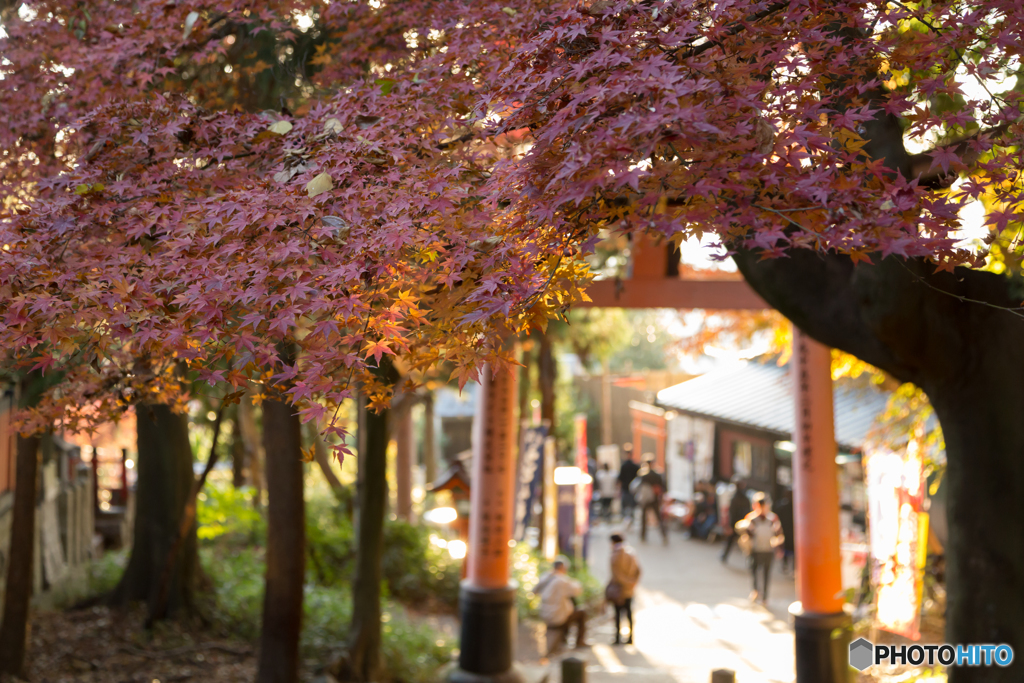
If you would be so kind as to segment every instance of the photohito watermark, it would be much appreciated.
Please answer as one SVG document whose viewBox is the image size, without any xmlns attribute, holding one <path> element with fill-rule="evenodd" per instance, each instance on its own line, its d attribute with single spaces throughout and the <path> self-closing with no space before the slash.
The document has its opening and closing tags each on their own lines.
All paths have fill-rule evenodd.
<svg viewBox="0 0 1024 683">
<path fill-rule="evenodd" d="M 849 649 L 849 660 L 852 667 L 860 671 L 877 664 L 901 665 L 985 666 L 1007 667 L 1012 663 L 1014 656 L 1013 648 L 1006 644 L 940 645 L 935 644 L 925 645 L 877 645 L 863 638 L 859 638 L 851 643 Z"/>
</svg>

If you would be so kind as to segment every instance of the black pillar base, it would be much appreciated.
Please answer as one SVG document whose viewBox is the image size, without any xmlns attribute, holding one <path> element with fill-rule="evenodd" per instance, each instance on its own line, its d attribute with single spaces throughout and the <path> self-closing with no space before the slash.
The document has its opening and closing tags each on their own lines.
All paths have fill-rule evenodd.
<svg viewBox="0 0 1024 683">
<path fill-rule="evenodd" d="M 851 640 L 852 626 L 851 617 L 845 613 L 823 614 L 806 613 L 801 610 L 792 610 L 794 621 L 796 660 L 796 683 L 850 683 L 852 670 L 849 665 L 849 645 Z"/>
<path fill-rule="evenodd" d="M 449 683 L 523 683 L 524 679 L 513 664 L 517 633 L 516 606 L 515 602 L 518 585 L 514 582 L 502 589 L 485 589 L 474 586 L 467 581 L 463 581 L 460 587 L 459 605 L 461 622 L 459 666 L 448 677 Z"/>
</svg>

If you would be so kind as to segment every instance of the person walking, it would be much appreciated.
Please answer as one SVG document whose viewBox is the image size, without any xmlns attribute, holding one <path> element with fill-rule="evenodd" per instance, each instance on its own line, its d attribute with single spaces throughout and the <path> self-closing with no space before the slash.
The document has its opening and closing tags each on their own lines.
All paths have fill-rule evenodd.
<svg viewBox="0 0 1024 683">
<path fill-rule="evenodd" d="M 618 475 L 612 471 L 609 464 L 605 462 L 600 467 L 596 473 L 596 481 L 600 504 L 600 517 L 606 521 L 610 520 L 612 503 L 618 491 Z"/>
<path fill-rule="evenodd" d="M 664 544 L 668 544 L 668 532 L 667 525 L 661 512 L 661 503 L 665 488 L 665 481 L 661 474 L 654 469 L 653 462 L 653 457 L 645 457 L 638 474 L 632 485 L 636 490 L 636 501 L 641 510 L 641 542 L 646 542 L 647 525 L 649 512 L 653 512 L 656 518 L 662 534 Z"/>
<path fill-rule="evenodd" d="M 629 444 L 625 444 L 623 459 L 620 469 L 618 478 L 621 494 L 621 505 L 623 518 L 628 520 L 631 524 L 636 504 L 635 499 L 631 488 L 631 485 L 638 475 L 639 466 L 633 459 L 632 446 Z"/>
<path fill-rule="evenodd" d="M 735 490 L 729 504 L 729 518 L 727 528 L 727 537 L 726 544 L 720 559 L 723 564 L 727 563 L 728 557 L 732 549 L 736 544 L 740 534 L 733 529 L 735 524 L 746 517 L 752 510 L 751 504 L 747 494 L 747 489 L 744 482 L 740 481 L 736 483 Z"/>
<path fill-rule="evenodd" d="M 763 493 L 757 492 L 752 499 L 753 511 L 736 524 L 736 530 L 747 535 L 750 541 L 751 553 L 751 569 L 753 577 L 753 590 L 750 599 L 760 602 L 763 606 L 767 604 L 771 565 L 775 551 L 783 542 L 782 528 L 777 516 L 770 511 L 770 506 Z M 762 578 L 760 587 L 758 582 L 759 572 Z"/>
<path fill-rule="evenodd" d="M 632 598 L 641 573 L 639 564 L 633 549 L 625 545 L 623 536 L 617 533 L 610 536 L 612 547 L 610 563 L 611 567 L 611 578 L 606 589 L 606 598 L 613 604 L 615 611 L 615 634 L 614 645 L 622 644 L 621 635 L 621 617 L 624 612 L 628 622 L 629 630 L 629 635 L 625 642 L 632 645 L 634 631 L 632 609 Z"/>
<path fill-rule="evenodd" d="M 541 577 L 533 592 L 540 594 L 541 600 L 539 614 L 547 629 L 548 636 L 547 640 L 548 656 L 554 653 L 566 640 L 570 629 L 575 623 L 576 629 L 575 647 L 580 648 L 585 646 L 586 616 L 585 612 L 577 608 L 575 599 L 580 597 L 583 591 L 580 582 L 568 576 L 568 564 L 566 558 L 560 557 L 554 561 L 552 570 Z"/>
</svg>

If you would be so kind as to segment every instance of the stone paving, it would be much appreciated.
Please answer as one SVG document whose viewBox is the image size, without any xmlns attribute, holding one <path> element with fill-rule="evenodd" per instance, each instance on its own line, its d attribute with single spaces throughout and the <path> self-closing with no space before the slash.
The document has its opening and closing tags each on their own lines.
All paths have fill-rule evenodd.
<svg viewBox="0 0 1024 683">
<path fill-rule="evenodd" d="M 640 544 L 638 534 L 627 533 L 627 543 L 635 547 L 644 573 L 634 601 L 635 638 L 632 646 L 612 646 L 615 625 L 610 613 L 591 622 L 588 637 L 590 647 L 571 651 L 561 656 L 576 656 L 588 662 L 588 682 L 637 680 L 646 683 L 708 683 L 715 668 L 735 670 L 737 683 L 791 683 L 794 679 L 793 636 L 787 609 L 796 597 L 792 578 L 781 574 L 777 561 L 773 569 L 767 608 L 750 602 L 751 580 L 742 553 L 735 548 L 727 566 L 718 560 L 723 546 L 685 538 L 674 532 L 667 547 L 656 533 Z M 592 530 L 589 561 L 594 574 L 603 581 L 608 577 L 609 534 L 620 527 L 601 525 Z M 551 662 L 523 662 L 523 670 L 529 681 L 559 683 L 560 656 Z"/>
</svg>

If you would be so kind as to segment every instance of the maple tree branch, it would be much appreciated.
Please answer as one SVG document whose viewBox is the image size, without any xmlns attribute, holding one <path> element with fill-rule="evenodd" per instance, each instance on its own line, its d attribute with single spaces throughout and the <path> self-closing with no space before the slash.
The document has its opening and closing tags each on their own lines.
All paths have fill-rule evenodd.
<svg viewBox="0 0 1024 683">
<path fill-rule="evenodd" d="M 982 152 L 971 148 L 970 143 L 983 136 L 994 135 L 998 138 L 1009 130 L 1009 124 L 1003 124 L 998 126 L 978 131 L 968 136 L 944 144 L 922 153 L 911 155 L 909 159 L 911 174 L 911 178 L 918 178 L 921 184 L 931 186 L 940 184 L 950 176 L 956 177 L 956 171 L 949 172 L 935 166 L 932 159 L 933 155 L 938 151 L 951 150 L 961 157 L 961 161 L 968 166 L 974 164 L 980 157 Z"/>
<path fill-rule="evenodd" d="M 699 45 L 690 47 L 680 54 L 681 47 L 665 51 L 677 62 L 700 55 L 709 50 L 722 45 L 722 39 L 733 36 L 745 30 L 750 22 L 757 21 L 768 17 L 789 6 L 789 2 L 777 2 L 770 5 L 763 10 L 752 14 L 728 26 L 725 30 L 722 38 L 708 41 Z"/>
</svg>

